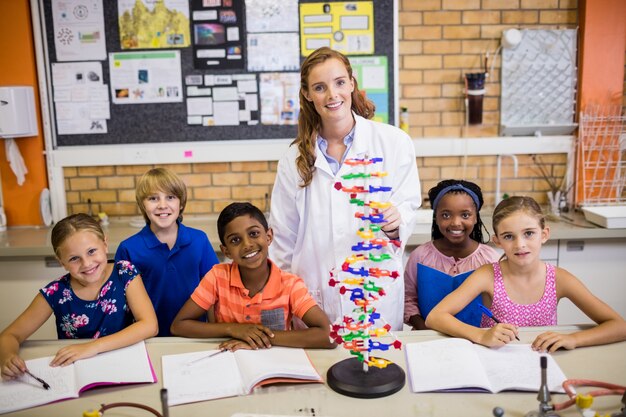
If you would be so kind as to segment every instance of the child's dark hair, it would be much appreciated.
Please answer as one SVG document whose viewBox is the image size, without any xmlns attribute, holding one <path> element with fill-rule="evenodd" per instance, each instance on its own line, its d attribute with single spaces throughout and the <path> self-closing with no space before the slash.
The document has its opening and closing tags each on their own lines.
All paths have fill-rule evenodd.
<svg viewBox="0 0 626 417">
<path fill-rule="evenodd" d="M 75 233 L 83 230 L 90 231 L 103 241 L 105 241 L 105 235 L 99 222 L 92 217 L 84 213 L 79 213 L 68 216 L 56 223 L 51 232 L 51 243 L 56 256 L 59 257 L 59 248 L 67 238 Z"/>
<path fill-rule="evenodd" d="M 515 196 L 502 200 L 496 207 L 493 213 L 492 224 L 494 232 L 497 236 L 497 228 L 502 220 L 518 211 L 522 211 L 537 219 L 542 230 L 545 228 L 545 218 L 541 208 L 537 202 L 532 197 L 524 196 Z"/>
<path fill-rule="evenodd" d="M 270 228 L 264 215 L 260 209 L 248 202 L 234 202 L 224 208 L 219 215 L 217 222 L 218 235 L 222 245 L 225 245 L 224 239 L 225 229 L 228 224 L 236 218 L 238 217 L 247 215 L 259 221 L 266 231 Z"/>
<path fill-rule="evenodd" d="M 441 181 L 434 187 L 429 190 L 428 194 L 433 210 L 433 219 L 431 231 L 431 238 L 434 240 L 444 237 L 443 236 L 436 222 L 436 211 L 438 203 L 443 196 L 449 193 L 459 194 L 463 193 L 469 195 L 474 202 L 476 207 L 476 211 L 477 221 L 470 235 L 470 238 L 480 243 L 487 243 L 489 239 L 489 234 L 480 217 L 480 210 L 484 203 L 482 192 L 480 187 L 476 184 L 470 181 L 451 179 Z M 483 237 L 482 228 L 488 235 L 486 242 Z"/>
</svg>

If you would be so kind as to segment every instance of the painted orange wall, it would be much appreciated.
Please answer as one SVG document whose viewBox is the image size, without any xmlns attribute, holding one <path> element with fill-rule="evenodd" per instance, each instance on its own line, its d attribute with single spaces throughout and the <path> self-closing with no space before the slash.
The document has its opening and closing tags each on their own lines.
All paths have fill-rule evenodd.
<svg viewBox="0 0 626 417">
<path fill-rule="evenodd" d="M 28 225 L 42 225 L 39 207 L 39 197 L 41 192 L 47 185 L 47 179 L 45 159 L 43 154 L 44 148 L 40 110 L 36 104 L 39 129 L 39 136 L 26 138 L 16 138 L 16 142 L 24 159 L 28 172 L 25 183 L 21 186 L 17 185 L 16 178 L 7 161 L 4 143 L 0 143 L 0 178 L 2 185 L 3 203 L 9 226 Z M 39 104 L 39 93 L 37 85 L 37 79 L 29 0 L 0 0 L 0 86 L 20 85 L 33 86 L 35 91 L 35 101 Z"/>
<path fill-rule="evenodd" d="M 626 0 L 580 0 L 581 47 L 580 56 L 579 109 L 584 109 L 586 105 L 596 104 L 621 106 L 624 86 L 624 64 L 626 45 Z"/>
<path fill-rule="evenodd" d="M 624 92 L 624 71 L 626 44 L 626 0 L 581 0 L 579 13 L 581 30 L 579 69 L 579 86 L 578 107 L 579 111 L 589 109 L 593 114 L 599 110 L 605 114 L 621 115 Z M 605 181 L 613 176 L 613 170 L 597 170 L 594 162 L 600 158 L 603 166 L 609 166 L 611 161 L 616 164 L 620 156 L 618 152 L 606 151 L 599 153 L 582 152 L 581 144 L 593 140 L 594 144 L 614 150 L 617 138 L 612 135 L 606 136 L 599 134 L 592 138 L 582 139 L 578 146 L 577 164 L 576 203 L 581 204 L 614 201 L 619 198 L 617 187 L 610 187 Z M 606 132 L 613 132 L 614 127 L 607 127 Z M 593 163 L 584 165 L 583 160 Z M 599 128 L 598 132 L 605 131 Z"/>
</svg>

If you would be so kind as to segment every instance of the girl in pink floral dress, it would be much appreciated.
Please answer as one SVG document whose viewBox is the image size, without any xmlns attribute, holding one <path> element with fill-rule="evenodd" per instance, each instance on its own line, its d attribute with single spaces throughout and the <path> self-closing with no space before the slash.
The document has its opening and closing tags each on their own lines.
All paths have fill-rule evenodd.
<svg viewBox="0 0 626 417">
<path fill-rule="evenodd" d="M 86 214 L 76 214 L 62 220 L 53 227 L 51 238 L 52 245 L 58 260 L 69 273 L 42 288 L 25 311 L 0 334 L 0 363 L 2 378 L 11 379 L 18 377 L 26 371 L 26 365 L 18 354 L 20 344 L 46 322 L 53 312 L 55 316 L 58 339 L 92 339 L 86 343 L 69 345 L 60 349 L 51 363 L 52 366 L 61 366 L 111 350 L 127 346 L 157 334 L 158 326 L 153 307 L 143 285 L 141 278 L 134 266 L 125 260 L 110 264 L 107 259 L 107 241 L 99 223 Z"/>
</svg>

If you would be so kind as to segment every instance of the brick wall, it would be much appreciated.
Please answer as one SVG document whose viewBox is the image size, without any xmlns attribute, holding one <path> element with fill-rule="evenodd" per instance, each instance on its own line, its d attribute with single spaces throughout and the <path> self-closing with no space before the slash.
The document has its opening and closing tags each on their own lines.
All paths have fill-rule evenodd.
<svg viewBox="0 0 626 417">
<path fill-rule="evenodd" d="M 232 162 L 219 163 L 163 165 L 178 173 L 188 187 L 188 203 L 184 213 L 199 215 L 217 213 L 231 201 L 250 201 L 263 210 L 269 209 L 269 199 L 276 172 L 276 162 Z M 140 176 L 155 165 L 113 166 L 68 168 L 64 169 L 68 213 L 88 212 L 90 200 L 92 213 L 105 212 L 111 216 L 127 216 L 140 214 L 135 202 L 135 185 Z M 496 177 L 496 156 L 474 156 L 466 157 L 418 157 L 417 161 L 424 198 L 428 189 L 444 178 L 465 178 L 477 182 L 483 190 L 486 206 L 492 206 L 495 199 Z M 531 195 L 544 205 L 547 201 L 545 192 L 549 190 L 547 182 L 543 179 L 531 158 L 526 155 L 518 155 L 519 165 L 518 174 L 515 178 L 511 159 L 503 159 L 501 173 L 501 193 Z M 562 178 L 566 169 L 566 159 L 564 155 L 557 154 L 539 156 L 553 178 Z"/>
<path fill-rule="evenodd" d="M 463 73 L 481 71 L 485 54 L 497 48 L 502 30 L 510 28 L 568 28 L 577 27 L 577 0 L 399 0 L 399 59 L 400 105 L 409 108 L 411 137 L 486 137 L 498 135 L 499 111 L 499 79 L 500 55 L 486 86 L 487 91 L 484 101 L 483 125 L 466 127 L 463 99 Z M 217 163 L 167 165 L 183 178 L 188 187 L 189 197 L 186 214 L 205 214 L 218 213 L 228 203 L 235 200 L 247 200 L 266 210 L 266 194 L 270 194 L 276 171 L 276 162 Z M 140 214 L 134 201 L 134 187 L 139 176 L 153 165 L 65 168 L 64 172 L 69 214 L 88 210 L 87 202 L 91 199 L 93 212 L 103 211 L 112 216 Z M 418 157 L 417 161 L 424 195 L 429 188 L 445 177 L 473 179 L 483 188 L 487 205 L 493 205 L 496 173 L 496 156 L 482 157 Z M 511 160 L 503 160 L 501 192 L 532 195 L 541 203 L 546 203 L 545 193 L 549 188 L 528 156 L 520 155 L 518 176 L 514 178 Z M 567 168 L 565 155 L 541 156 L 551 175 L 561 177 Z"/>
<path fill-rule="evenodd" d="M 501 54 L 496 57 L 494 70 L 487 81 L 483 107 L 483 124 L 465 127 L 464 86 L 464 73 L 482 72 L 486 53 L 490 53 L 488 65 L 492 63 L 492 56 L 498 46 L 502 30 L 513 28 L 539 28 L 548 29 L 577 27 L 577 0 L 399 0 L 400 7 L 399 18 L 399 57 L 400 105 L 409 108 L 410 132 L 412 137 L 463 137 L 498 136 Z"/>
<path fill-rule="evenodd" d="M 209 163 L 162 165 L 176 172 L 186 184 L 188 193 L 188 201 L 185 214 L 205 214 L 218 213 L 228 204 L 233 201 L 249 201 L 263 210 L 269 209 L 269 198 L 274 181 L 276 169 L 276 162 L 232 162 L 228 163 Z M 66 195 L 69 214 L 89 211 L 89 200 L 92 213 L 105 212 L 109 215 L 118 216 L 141 215 L 135 201 L 135 186 L 142 173 L 158 165 L 142 165 L 140 166 L 114 166 L 92 167 L 64 168 Z"/>
</svg>

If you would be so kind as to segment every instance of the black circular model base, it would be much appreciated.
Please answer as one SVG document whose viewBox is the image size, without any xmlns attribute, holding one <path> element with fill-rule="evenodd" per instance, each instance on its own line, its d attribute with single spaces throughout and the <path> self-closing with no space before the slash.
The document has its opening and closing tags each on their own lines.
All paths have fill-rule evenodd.
<svg viewBox="0 0 626 417">
<path fill-rule="evenodd" d="M 387 396 L 393 394 L 401 389 L 405 383 L 405 372 L 397 365 L 392 363 L 381 369 L 376 367 L 370 367 L 368 372 L 364 372 L 362 362 L 355 358 L 350 358 L 337 363 L 328 369 L 327 376 L 327 381 L 330 388 L 339 393 L 347 396 L 359 398 L 377 398 Z"/>
</svg>

